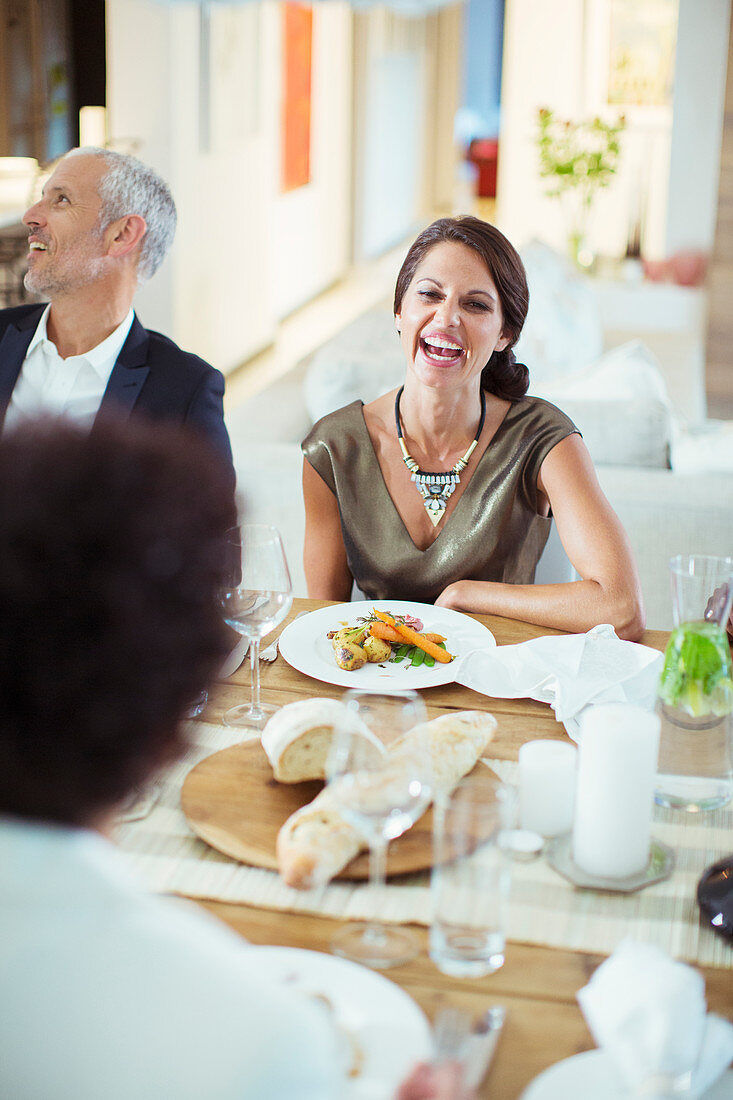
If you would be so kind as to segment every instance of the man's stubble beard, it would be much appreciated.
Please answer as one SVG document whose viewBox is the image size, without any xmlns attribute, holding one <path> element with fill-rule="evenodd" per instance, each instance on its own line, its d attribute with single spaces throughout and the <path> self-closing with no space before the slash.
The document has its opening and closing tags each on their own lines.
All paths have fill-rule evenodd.
<svg viewBox="0 0 733 1100">
<path fill-rule="evenodd" d="M 52 259 L 45 270 L 34 271 L 30 266 L 24 277 L 24 286 L 29 292 L 51 298 L 56 295 L 69 293 L 89 285 L 101 278 L 105 271 L 104 258 L 98 255 L 88 255 L 89 251 L 98 249 L 99 243 L 102 237 L 102 230 L 97 230 L 83 244 L 62 256 L 60 260 Z"/>
</svg>

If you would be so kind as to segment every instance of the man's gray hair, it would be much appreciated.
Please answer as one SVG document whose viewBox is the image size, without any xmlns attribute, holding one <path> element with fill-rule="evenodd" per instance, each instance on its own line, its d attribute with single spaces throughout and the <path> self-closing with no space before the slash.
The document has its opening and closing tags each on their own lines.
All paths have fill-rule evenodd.
<svg viewBox="0 0 733 1100">
<path fill-rule="evenodd" d="M 141 244 L 137 278 L 142 282 L 150 278 L 161 264 L 174 238 L 177 218 L 175 205 L 169 187 L 154 170 L 133 156 L 97 147 L 89 146 L 71 150 L 67 155 L 87 155 L 100 157 L 108 168 L 100 181 L 98 190 L 102 203 L 100 213 L 100 227 L 103 231 L 113 222 L 128 215 L 138 215 L 144 218 L 147 228 Z"/>
</svg>

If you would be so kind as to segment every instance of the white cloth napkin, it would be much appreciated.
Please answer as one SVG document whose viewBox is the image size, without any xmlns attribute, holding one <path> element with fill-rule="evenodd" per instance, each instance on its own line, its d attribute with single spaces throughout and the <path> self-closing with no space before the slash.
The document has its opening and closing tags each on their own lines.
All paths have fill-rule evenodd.
<svg viewBox="0 0 733 1100">
<path fill-rule="evenodd" d="M 652 709 L 663 662 L 663 655 L 656 650 L 639 644 L 620 640 L 610 624 L 596 626 L 585 634 L 541 637 L 522 643 L 472 651 L 461 660 L 456 677 L 457 682 L 494 698 L 530 698 L 550 704 L 572 738 L 578 740 L 580 712 L 589 704 L 625 702 Z"/>
<path fill-rule="evenodd" d="M 633 1097 L 679 1096 L 691 1100 L 696 1100 L 721 1076 L 733 1057 L 733 1025 L 719 1016 L 706 1012 L 704 981 L 701 975 L 690 966 L 673 960 L 659 948 L 624 939 L 609 959 L 598 968 L 588 984 L 577 992 L 577 999 L 597 1045 L 605 1051 Z"/>
</svg>

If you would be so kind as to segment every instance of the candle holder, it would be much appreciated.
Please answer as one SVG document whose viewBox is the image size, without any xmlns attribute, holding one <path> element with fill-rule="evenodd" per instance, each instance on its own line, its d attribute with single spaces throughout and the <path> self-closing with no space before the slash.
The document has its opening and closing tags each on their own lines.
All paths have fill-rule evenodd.
<svg viewBox="0 0 733 1100">
<path fill-rule="evenodd" d="M 620 878 L 615 878 L 593 875 L 580 868 L 573 859 L 572 832 L 551 841 L 546 848 L 547 860 L 550 866 L 562 876 L 578 887 L 609 892 L 631 893 L 669 878 L 675 866 L 674 850 L 659 841 L 652 838 L 650 842 L 650 855 L 646 868 L 634 874 Z"/>
</svg>

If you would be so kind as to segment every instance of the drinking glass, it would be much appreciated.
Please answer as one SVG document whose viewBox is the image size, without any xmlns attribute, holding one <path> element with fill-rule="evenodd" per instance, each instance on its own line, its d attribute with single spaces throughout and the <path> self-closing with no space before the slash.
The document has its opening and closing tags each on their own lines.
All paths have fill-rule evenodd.
<svg viewBox="0 0 733 1100">
<path fill-rule="evenodd" d="M 343 698 L 347 709 L 361 720 L 363 731 L 345 724 L 337 726 L 327 765 L 329 788 L 343 818 L 362 834 L 370 849 L 370 886 L 376 893 L 385 883 L 387 848 L 389 841 L 403 834 L 427 809 L 431 796 L 431 760 L 428 734 L 424 727 L 425 707 L 416 692 L 373 693 L 351 689 Z M 372 921 L 367 923 L 346 925 L 333 937 L 332 946 L 337 954 L 372 967 L 383 968 L 403 963 L 416 955 L 419 949 L 418 941 L 409 930 Z"/>
<path fill-rule="evenodd" d="M 232 546 L 232 571 L 229 585 L 220 590 L 220 600 L 226 623 L 249 640 L 251 671 L 251 703 L 235 706 L 224 713 L 223 722 L 227 726 L 261 730 L 268 719 L 278 708 L 260 701 L 259 650 L 261 638 L 270 632 L 286 615 L 292 604 L 292 587 L 286 559 L 280 536 L 276 528 L 268 525 L 244 523 L 230 533 L 230 542 Z"/>
<path fill-rule="evenodd" d="M 658 693 L 658 709 L 661 725 L 656 802 L 667 807 L 695 812 L 714 809 L 730 801 L 733 790 L 731 748 L 731 712 L 733 708 L 733 670 L 726 629 L 733 599 L 733 559 L 701 555 L 672 557 L 670 566 L 675 627 L 668 642 Z"/>
<path fill-rule="evenodd" d="M 492 973 L 503 965 L 506 935 L 506 919 L 511 871 L 503 836 L 516 825 L 517 800 L 515 792 L 484 769 L 463 779 L 444 801 L 440 814 L 434 817 L 434 858 L 431 882 L 432 916 L 430 931 L 430 957 L 442 972 L 457 977 L 476 977 Z"/>
</svg>

